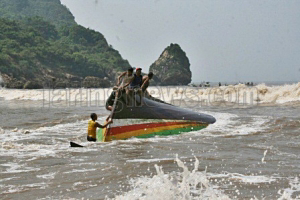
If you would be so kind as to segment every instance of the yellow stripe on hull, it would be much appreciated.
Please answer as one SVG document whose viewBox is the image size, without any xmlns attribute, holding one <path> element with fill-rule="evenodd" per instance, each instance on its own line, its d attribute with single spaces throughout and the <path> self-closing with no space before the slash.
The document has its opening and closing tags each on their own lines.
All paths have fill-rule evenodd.
<svg viewBox="0 0 300 200">
<path fill-rule="evenodd" d="M 107 134 L 107 136 L 102 138 L 106 140 L 104 141 L 120 140 L 127 139 L 132 137 L 136 137 L 149 134 L 161 132 L 170 130 L 171 131 L 176 129 L 185 128 L 191 128 L 191 132 L 193 127 L 206 127 L 209 125 L 207 124 L 202 124 L 198 126 L 195 126 L 195 124 L 180 124 L 182 125 L 177 125 L 165 126 L 161 127 L 147 128 L 143 130 L 139 130 L 126 132 L 120 134 L 112 135 Z M 110 130 L 106 129 L 103 129 L 103 135 L 105 135 L 105 132 Z"/>
</svg>

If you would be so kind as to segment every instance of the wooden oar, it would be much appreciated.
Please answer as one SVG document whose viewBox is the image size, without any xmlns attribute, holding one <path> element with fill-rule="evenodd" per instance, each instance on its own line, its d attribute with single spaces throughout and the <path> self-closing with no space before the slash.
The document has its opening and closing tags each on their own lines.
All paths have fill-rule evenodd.
<svg viewBox="0 0 300 200">
<path fill-rule="evenodd" d="M 117 102 L 118 99 L 119 89 L 115 92 L 115 97 L 113 106 L 110 114 L 108 118 L 111 118 L 112 120 L 113 117 Z M 106 129 L 103 136 L 103 140 L 101 141 L 105 142 L 106 140 L 107 130 L 108 132 L 107 127 Z"/>
<path fill-rule="evenodd" d="M 117 90 L 115 96 L 115 98 L 112 110 L 110 114 L 110 118 L 112 119 L 113 117 L 117 102 L 118 98 L 119 90 Z"/>
</svg>

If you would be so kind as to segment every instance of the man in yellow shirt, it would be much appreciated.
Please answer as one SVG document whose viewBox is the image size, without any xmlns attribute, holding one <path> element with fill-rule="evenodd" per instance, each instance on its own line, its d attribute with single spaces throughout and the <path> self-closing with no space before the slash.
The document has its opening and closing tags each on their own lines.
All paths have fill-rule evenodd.
<svg viewBox="0 0 300 200">
<path fill-rule="evenodd" d="M 100 125 L 97 121 L 96 123 L 97 118 L 97 114 L 93 113 L 91 115 L 91 120 L 89 120 L 88 125 L 88 129 L 87 140 L 92 142 L 96 142 L 97 138 L 96 140 L 96 131 L 97 127 L 100 128 L 104 128 L 108 126 L 108 125 L 112 123 L 112 120 L 108 120 L 106 124 L 104 125 Z"/>
</svg>

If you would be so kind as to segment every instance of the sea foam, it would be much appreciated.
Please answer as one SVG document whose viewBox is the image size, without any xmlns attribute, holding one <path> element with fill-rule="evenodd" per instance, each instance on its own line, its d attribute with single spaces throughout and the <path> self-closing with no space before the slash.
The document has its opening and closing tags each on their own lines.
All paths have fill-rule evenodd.
<svg viewBox="0 0 300 200">
<path fill-rule="evenodd" d="M 166 200 L 177 199 L 231 199 L 226 195 L 224 194 L 222 190 L 218 189 L 218 187 L 213 185 L 212 184 L 207 177 L 206 171 L 200 172 L 198 170 L 200 162 L 196 157 L 194 168 L 191 172 L 180 159 L 179 159 L 177 155 L 175 160 L 177 165 L 184 171 L 178 175 L 176 174 L 172 174 L 164 173 L 163 168 L 155 164 L 156 173 L 158 174 L 151 177 L 141 177 L 134 179 L 130 179 L 130 184 L 133 189 L 128 192 L 123 194 L 115 197 L 116 200 L 135 199 L 149 200 L 156 199 Z"/>
<path fill-rule="evenodd" d="M 130 190 L 114 197 L 115 200 L 150 200 L 154 199 L 161 200 L 186 199 L 192 200 L 201 199 L 225 200 L 230 199 L 243 199 L 241 192 L 236 188 L 233 190 L 228 188 L 225 183 L 232 187 L 232 181 L 239 182 L 250 185 L 256 184 L 258 186 L 263 183 L 270 184 L 281 178 L 282 177 L 275 177 L 248 175 L 233 173 L 218 174 L 208 173 L 207 170 L 203 171 L 198 171 L 200 163 L 198 159 L 195 157 L 194 169 L 190 171 L 187 167 L 177 156 L 175 160 L 178 166 L 182 171 L 177 173 L 173 172 L 169 173 L 164 172 L 162 166 L 154 165 L 156 171 L 156 175 L 150 176 L 143 176 L 136 178 L 129 179 Z M 283 200 L 298 199 L 299 197 L 300 185 L 298 177 L 288 180 L 290 187 L 277 190 L 279 195 L 278 199 Z M 252 199 L 257 199 L 257 197 L 253 195 Z M 227 188 L 227 193 L 223 188 Z M 231 196 L 226 195 L 229 192 Z M 258 197 L 263 199 L 263 197 Z"/>
<path fill-rule="evenodd" d="M 232 104 L 244 105 L 266 103 L 281 104 L 291 102 L 296 102 L 300 101 L 300 82 L 298 83 L 279 86 L 268 86 L 264 84 L 260 84 L 256 86 L 250 87 L 243 84 L 206 88 L 182 86 L 155 87 L 153 86 L 148 88 L 149 93 L 153 96 L 170 103 L 175 103 L 181 106 L 200 106 L 204 105 L 221 106 Z M 96 101 L 105 101 L 109 96 L 111 92 L 111 88 L 100 88 L 96 89 L 89 88 L 69 89 L 71 88 L 63 89 L 48 89 L 32 90 L 10 89 L 1 88 L 0 91 L 0 96 L 6 100 L 40 100 L 46 103 L 60 102 L 61 104 L 65 104 L 69 106 L 77 103 L 84 104 L 84 106 L 94 105 Z"/>
</svg>

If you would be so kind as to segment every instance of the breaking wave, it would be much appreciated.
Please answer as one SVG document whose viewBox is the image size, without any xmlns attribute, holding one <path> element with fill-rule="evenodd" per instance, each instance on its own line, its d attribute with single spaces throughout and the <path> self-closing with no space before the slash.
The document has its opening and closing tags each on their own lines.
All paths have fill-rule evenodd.
<svg viewBox="0 0 300 200">
<path fill-rule="evenodd" d="M 0 135 L 5 133 L 5 130 L 0 127 Z"/>
<path fill-rule="evenodd" d="M 176 102 L 180 104 L 211 105 L 222 105 L 227 103 L 248 104 L 271 103 L 280 104 L 292 102 L 300 102 L 300 82 L 297 83 L 279 86 L 269 86 L 262 84 L 253 87 L 249 87 L 243 84 L 208 88 L 186 87 L 188 86 L 151 87 L 148 89 L 149 93 L 153 96 L 172 103 Z M 93 101 L 103 101 L 108 98 L 112 90 L 103 88 L 95 89 L 88 89 L 84 88 L 74 89 L 58 89 L 52 90 L 48 89 L 40 90 L 28 90 L 10 89 L 0 88 L 0 98 L 7 100 L 41 100 L 47 102 L 84 102 L 87 104 Z"/>
<path fill-rule="evenodd" d="M 221 191 L 223 190 L 218 189 L 218 186 L 214 186 L 208 179 L 206 171 L 202 172 L 198 171 L 199 165 L 199 161 L 196 157 L 194 168 L 191 172 L 176 155 L 176 160 L 178 167 L 182 168 L 183 172 L 180 174 L 169 174 L 164 172 L 161 166 L 155 165 L 156 172 L 157 174 L 150 178 L 148 177 L 139 177 L 139 178 L 130 180 L 130 184 L 133 189 L 122 195 L 115 197 L 116 200 L 131 199 L 141 199 L 145 200 L 160 199 L 168 200 L 169 199 L 217 199 L 231 199 Z"/>
<path fill-rule="evenodd" d="M 165 173 L 162 167 L 155 164 L 156 174 L 151 177 L 143 176 L 129 180 L 130 189 L 129 191 L 115 197 L 114 200 L 150 200 L 155 199 L 160 200 L 187 199 L 194 200 L 198 199 L 217 200 L 240 199 L 241 191 L 235 187 L 232 190 L 227 187 L 232 187 L 234 181 L 241 182 L 245 184 L 250 184 L 271 183 L 282 177 L 276 177 L 258 176 L 252 175 L 252 176 L 234 173 L 216 174 L 208 173 L 207 170 L 203 171 L 198 171 L 200 163 L 199 160 L 195 157 L 194 169 L 191 172 L 184 163 L 177 156 L 175 160 L 177 164 L 183 171 L 178 173 L 174 172 L 169 173 Z M 300 185 L 298 177 L 288 180 L 290 187 L 281 189 L 278 190 L 279 198 L 277 199 L 284 200 L 297 199 L 300 197 L 298 194 L 300 190 Z M 257 197 L 253 195 L 252 199 L 257 199 Z M 222 188 L 227 188 L 227 193 L 226 191 Z"/>
<path fill-rule="evenodd" d="M 202 102 L 202 104 L 213 105 L 226 105 L 226 103 L 247 104 L 272 103 L 281 104 L 291 102 L 295 102 L 300 101 L 300 82 L 296 84 L 285 85 L 279 86 L 268 86 L 263 83 L 253 87 L 249 87 L 243 84 L 225 86 L 209 88 L 194 88 L 190 87 L 182 88 L 164 88 L 162 93 L 160 92 L 158 96 L 168 101 L 183 100 L 193 102 Z"/>
</svg>

